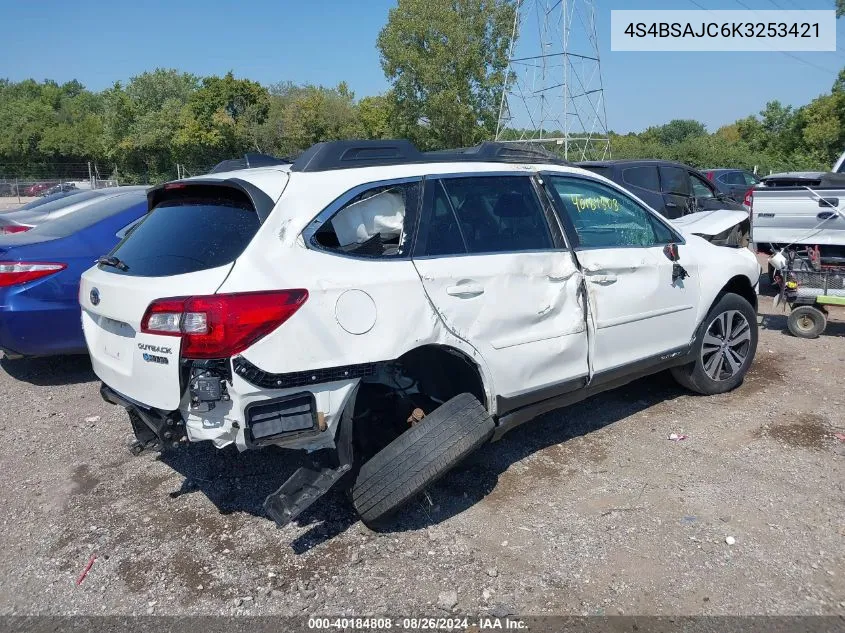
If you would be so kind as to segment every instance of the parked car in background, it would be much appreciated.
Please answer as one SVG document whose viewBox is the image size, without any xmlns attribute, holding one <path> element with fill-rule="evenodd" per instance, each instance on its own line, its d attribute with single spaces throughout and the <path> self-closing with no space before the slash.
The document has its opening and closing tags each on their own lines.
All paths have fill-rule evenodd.
<svg viewBox="0 0 845 633">
<path fill-rule="evenodd" d="M 31 185 L 24 190 L 24 195 L 30 197 L 37 196 L 41 195 L 49 189 L 56 185 L 55 181 L 51 182 L 42 182 Z"/>
<path fill-rule="evenodd" d="M 718 168 L 713 169 L 702 170 L 705 175 L 713 184 L 719 192 L 743 204 L 750 205 L 750 190 L 762 180 L 750 171 L 740 169 Z"/>
<path fill-rule="evenodd" d="M 78 188 L 76 186 L 74 183 L 66 182 L 68 183 L 61 183 L 54 186 L 39 194 L 41 196 L 48 196 L 57 193 L 62 193 L 69 192 Z"/>
<path fill-rule="evenodd" d="M 145 188 L 127 188 L 116 195 L 100 196 L 76 211 L 17 235 L 0 236 L 0 348 L 7 356 L 85 353 L 78 297 L 80 274 L 114 247 L 147 210 Z"/>
<path fill-rule="evenodd" d="M 24 232 L 47 221 L 52 221 L 65 215 L 73 213 L 88 205 L 103 199 L 124 194 L 130 191 L 146 192 L 147 186 L 131 186 L 129 187 L 115 187 L 90 190 L 61 192 L 43 200 L 34 201 L 17 210 L 4 213 L 0 213 L 0 235 L 4 234 Z M 66 201 L 67 196 L 72 196 Z"/>
<path fill-rule="evenodd" d="M 0 197 L 9 197 L 18 195 L 18 185 L 13 181 L 11 182 L 5 181 L 0 183 Z"/>
<path fill-rule="evenodd" d="M 691 212 L 723 209 L 734 210 L 746 210 L 742 205 L 716 190 L 715 186 L 702 174 L 689 166 L 674 162 L 659 160 L 611 160 L 603 161 L 580 162 L 578 166 L 603 176 L 629 190 L 665 217 L 672 219 L 679 218 Z"/>
</svg>

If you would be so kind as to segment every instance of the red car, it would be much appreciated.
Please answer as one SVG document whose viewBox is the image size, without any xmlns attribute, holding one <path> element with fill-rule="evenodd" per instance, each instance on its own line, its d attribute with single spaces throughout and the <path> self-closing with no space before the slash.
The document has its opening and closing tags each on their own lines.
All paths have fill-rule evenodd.
<svg viewBox="0 0 845 633">
<path fill-rule="evenodd" d="M 32 197 L 42 195 L 46 191 L 55 185 L 55 183 L 43 182 L 41 183 L 36 183 L 25 189 L 25 195 Z"/>
</svg>

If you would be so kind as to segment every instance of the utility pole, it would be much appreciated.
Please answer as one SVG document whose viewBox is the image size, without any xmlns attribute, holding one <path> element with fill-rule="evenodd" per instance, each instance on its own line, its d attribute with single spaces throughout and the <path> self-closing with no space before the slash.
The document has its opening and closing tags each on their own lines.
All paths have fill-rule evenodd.
<svg viewBox="0 0 845 633">
<path fill-rule="evenodd" d="M 603 159 L 610 157 L 609 136 L 606 114 L 606 103 L 601 74 L 596 15 L 596 0 L 517 0 L 505 86 L 502 93 L 495 139 L 506 142 L 540 144 L 558 153 L 561 145 L 564 158 L 570 160 Z"/>
<path fill-rule="evenodd" d="M 87 164 L 88 169 L 89 181 L 90 184 L 92 189 L 96 189 L 96 185 L 95 180 L 93 174 L 91 161 L 88 161 Z"/>
</svg>

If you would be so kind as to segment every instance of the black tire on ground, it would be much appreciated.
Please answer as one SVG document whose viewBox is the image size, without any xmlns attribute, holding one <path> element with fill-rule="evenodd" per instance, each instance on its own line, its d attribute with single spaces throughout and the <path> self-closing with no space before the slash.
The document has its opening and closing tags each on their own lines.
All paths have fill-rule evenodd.
<svg viewBox="0 0 845 633">
<path fill-rule="evenodd" d="M 690 390 L 706 396 L 731 391 L 741 384 L 754 359 L 758 340 L 758 330 L 756 313 L 748 301 L 739 295 L 729 293 L 722 296 L 710 310 L 700 326 L 692 352 L 694 362 L 671 369 L 671 373 L 678 383 Z M 721 340 L 737 341 L 727 347 L 716 345 L 721 333 Z M 727 328 L 727 337 L 721 331 L 723 327 Z M 743 323 L 747 325 L 747 329 L 743 329 Z"/>
<path fill-rule="evenodd" d="M 385 518 L 442 476 L 487 441 L 493 434 L 494 422 L 482 404 L 471 394 L 463 393 L 447 401 L 393 441 L 362 466 L 352 487 L 351 494 L 353 505 L 364 523 L 372 525 Z"/>
<path fill-rule="evenodd" d="M 789 331 L 796 337 L 811 339 L 817 338 L 826 329 L 827 319 L 823 311 L 813 306 L 806 305 L 796 307 L 790 312 L 787 323 Z"/>
</svg>

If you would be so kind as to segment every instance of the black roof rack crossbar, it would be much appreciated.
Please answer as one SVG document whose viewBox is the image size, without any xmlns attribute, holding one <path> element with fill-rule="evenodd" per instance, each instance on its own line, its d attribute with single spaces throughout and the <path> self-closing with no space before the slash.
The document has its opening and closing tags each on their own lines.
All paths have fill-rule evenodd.
<svg viewBox="0 0 845 633">
<path fill-rule="evenodd" d="M 353 140 L 323 142 L 315 144 L 297 157 L 291 167 L 291 171 L 316 172 L 359 167 L 385 166 L 419 163 L 465 162 L 538 163 L 564 165 L 572 164 L 540 148 L 528 148 L 514 144 L 486 141 L 473 147 L 425 152 L 420 152 L 409 140 Z"/>
</svg>

